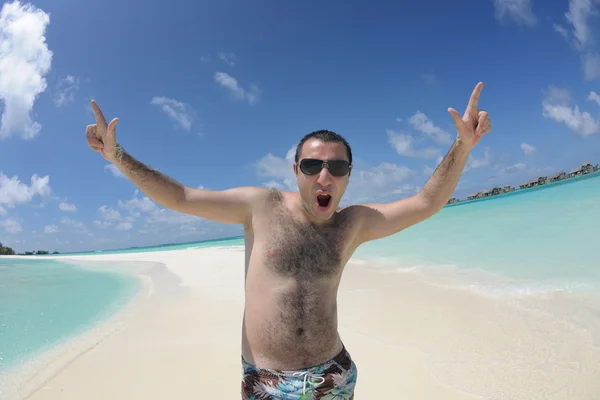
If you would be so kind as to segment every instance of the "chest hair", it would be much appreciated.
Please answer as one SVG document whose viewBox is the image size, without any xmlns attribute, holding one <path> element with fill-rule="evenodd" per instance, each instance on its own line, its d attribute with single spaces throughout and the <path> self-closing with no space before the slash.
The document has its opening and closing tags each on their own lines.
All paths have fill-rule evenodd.
<svg viewBox="0 0 600 400">
<path fill-rule="evenodd" d="M 334 214 L 330 223 L 326 225 L 318 225 L 293 218 L 291 213 L 283 202 L 280 194 L 276 191 L 273 196 L 273 216 L 270 227 L 271 231 L 269 241 L 266 247 L 266 265 L 283 276 L 293 278 L 311 278 L 328 277 L 338 272 L 341 267 L 343 247 L 347 224 L 346 218 L 338 213 Z"/>
</svg>

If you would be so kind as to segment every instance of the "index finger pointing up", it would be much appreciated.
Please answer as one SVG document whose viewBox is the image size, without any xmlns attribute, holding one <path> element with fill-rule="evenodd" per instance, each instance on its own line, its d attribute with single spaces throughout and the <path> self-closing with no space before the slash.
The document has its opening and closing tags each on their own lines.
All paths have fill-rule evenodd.
<svg viewBox="0 0 600 400">
<path fill-rule="evenodd" d="M 467 109 L 470 113 L 477 114 L 479 97 L 483 87 L 483 82 L 479 82 L 474 89 L 468 104 Z"/>
<path fill-rule="evenodd" d="M 107 127 L 107 123 L 103 114 L 95 100 L 91 100 L 91 106 L 95 115 L 96 120 L 96 124 L 100 127 L 105 129 Z"/>
</svg>

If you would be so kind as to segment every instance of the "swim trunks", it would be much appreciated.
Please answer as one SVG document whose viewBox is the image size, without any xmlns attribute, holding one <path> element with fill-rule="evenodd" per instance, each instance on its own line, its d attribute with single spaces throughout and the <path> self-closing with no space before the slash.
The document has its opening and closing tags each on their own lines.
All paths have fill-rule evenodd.
<svg viewBox="0 0 600 400">
<path fill-rule="evenodd" d="M 242 357 L 242 370 L 243 374 L 242 385 L 242 400 L 249 400 L 335 400 L 353 400 L 357 376 L 357 367 L 344 347 L 340 353 L 330 361 L 313 367 L 290 371 L 283 371 L 261 368 L 248 363 Z"/>
</svg>

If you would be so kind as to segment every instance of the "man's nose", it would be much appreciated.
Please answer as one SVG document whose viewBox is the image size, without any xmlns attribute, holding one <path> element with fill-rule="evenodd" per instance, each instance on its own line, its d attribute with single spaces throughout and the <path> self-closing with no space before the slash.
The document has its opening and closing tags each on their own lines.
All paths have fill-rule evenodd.
<svg viewBox="0 0 600 400">
<path fill-rule="evenodd" d="M 324 186 L 328 186 L 332 179 L 332 176 L 329 171 L 327 167 L 323 167 L 323 168 L 319 174 L 318 180 L 317 181 L 320 185 Z"/>
</svg>

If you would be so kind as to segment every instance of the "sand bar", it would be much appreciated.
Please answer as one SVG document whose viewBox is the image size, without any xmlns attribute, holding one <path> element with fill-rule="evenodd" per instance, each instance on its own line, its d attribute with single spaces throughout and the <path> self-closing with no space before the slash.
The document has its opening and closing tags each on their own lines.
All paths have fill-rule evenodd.
<svg viewBox="0 0 600 400">
<path fill-rule="evenodd" d="M 529 299 L 487 297 L 478 293 L 441 284 L 417 270 L 400 272 L 351 263 L 347 267 L 339 291 L 339 331 L 359 370 L 356 399 L 398 399 L 403 398 L 463 400 L 478 398 L 495 399 L 600 399 L 600 353 L 595 328 L 599 315 L 594 304 L 562 294 Z M 39 386 L 29 400 L 108 399 L 162 399 L 169 398 L 240 399 L 240 347 L 243 306 L 244 253 L 242 248 L 206 248 L 173 251 L 70 257 L 69 260 L 130 261 L 158 262 L 167 267 L 144 275 L 150 280 L 143 298 L 122 315 L 120 329 L 74 359 Z M 567 319 L 569 307 L 589 307 L 590 320 L 579 324 Z"/>
</svg>

